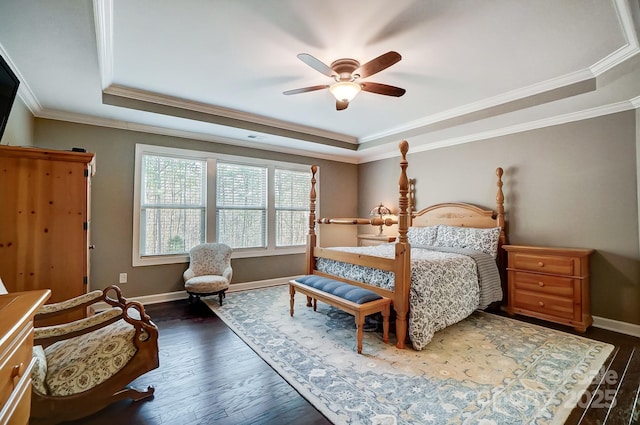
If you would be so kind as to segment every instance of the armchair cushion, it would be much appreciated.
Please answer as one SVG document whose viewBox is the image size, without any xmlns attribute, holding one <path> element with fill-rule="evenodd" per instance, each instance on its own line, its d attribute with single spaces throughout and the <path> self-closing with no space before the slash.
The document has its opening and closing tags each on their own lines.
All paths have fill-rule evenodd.
<svg viewBox="0 0 640 425">
<path fill-rule="evenodd" d="M 185 286 L 185 291 L 193 293 L 213 293 L 229 288 L 229 280 L 222 276 L 210 275 L 205 275 L 194 277 L 186 281 Z"/>
<path fill-rule="evenodd" d="M 49 390 L 45 394 L 53 396 L 65 396 L 80 393 L 96 386 L 114 375 L 127 364 L 136 352 L 134 341 L 135 328 L 124 320 L 120 320 L 114 323 L 96 331 L 55 343 L 44 349 L 46 378 L 43 385 L 33 385 L 37 391 Z"/>
</svg>

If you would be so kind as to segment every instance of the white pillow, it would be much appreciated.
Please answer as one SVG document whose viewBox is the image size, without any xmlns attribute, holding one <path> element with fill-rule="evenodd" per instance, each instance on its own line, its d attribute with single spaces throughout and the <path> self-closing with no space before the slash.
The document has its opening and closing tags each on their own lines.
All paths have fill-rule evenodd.
<svg viewBox="0 0 640 425">
<path fill-rule="evenodd" d="M 428 245 L 432 246 L 435 245 L 438 230 L 438 226 L 429 226 L 427 227 L 409 227 L 407 234 L 408 239 L 410 244 L 415 245 Z"/>
<path fill-rule="evenodd" d="M 440 225 L 436 237 L 435 246 L 465 248 L 472 249 L 483 252 L 496 258 L 499 238 L 502 229 L 500 227 L 488 228 L 479 228 L 463 227 Z"/>
<path fill-rule="evenodd" d="M 1 277 L 0 280 L 0 295 L 4 295 L 8 294 L 8 292 L 2 281 Z"/>
</svg>

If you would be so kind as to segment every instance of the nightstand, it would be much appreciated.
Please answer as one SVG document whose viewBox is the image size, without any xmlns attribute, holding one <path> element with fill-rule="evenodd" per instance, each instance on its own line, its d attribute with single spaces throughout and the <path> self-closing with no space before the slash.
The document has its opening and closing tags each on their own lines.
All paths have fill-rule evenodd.
<svg viewBox="0 0 640 425">
<path fill-rule="evenodd" d="M 583 333 L 592 323 L 592 317 L 590 313 L 589 278 L 589 259 L 593 250 L 587 249 L 553 248 L 547 247 L 504 245 L 503 247 L 508 253 L 508 301 L 507 312 L 511 315 L 520 314 L 571 326 Z"/>
<path fill-rule="evenodd" d="M 384 243 L 395 242 L 396 236 L 383 235 L 369 234 L 360 234 L 357 236 L 358 240 L 358 246 L 372 246 L 379 245 Z"/>
</svg>

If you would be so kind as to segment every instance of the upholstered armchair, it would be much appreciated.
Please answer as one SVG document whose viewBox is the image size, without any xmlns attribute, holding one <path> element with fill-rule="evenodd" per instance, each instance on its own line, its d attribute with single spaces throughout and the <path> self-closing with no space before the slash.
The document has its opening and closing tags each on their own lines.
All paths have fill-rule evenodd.
<svg viewBox="0 0 640 425">
<path fill-rule="evenodd" d="M 218 295 L 220 305 L 222 305 L 225 292 L 229 287 L 232 277 L 231 256 L 232 250 L 228 245 L 220 243 L 205 243 L 193 247 L 190 251 L 190 265 L 184 273 L 185 289 L 189 296 L 190 303 L 202 296 Z"/>
<path fill-rule="evenodd" d="M 158 329 L 145 312 L 143 305 L 134 301 L 127 301 L 116 286 L 111 286 L 103 291 L 93 291 L 73 299 L 43 306 L 35 318 L 34 345 L 33 353 L 35 364 L 32 370 L 32 381 L 31 424 L 51 424 L 83 418 L 96 412 L 116 401 L 124 399 L 141 400 L 153 395 L 155 389 L 150 386 L 145 390 L 138 390 L 127 386 L 137 377 L 159 366 L 158 347 Z M 68 323 L 50 326 L 38 327 L 38 320 L 65 313 L 70 309 L 86 308 L 97 302 L 106 303 L 109 307 L 96 314 Z"/>
</svg>

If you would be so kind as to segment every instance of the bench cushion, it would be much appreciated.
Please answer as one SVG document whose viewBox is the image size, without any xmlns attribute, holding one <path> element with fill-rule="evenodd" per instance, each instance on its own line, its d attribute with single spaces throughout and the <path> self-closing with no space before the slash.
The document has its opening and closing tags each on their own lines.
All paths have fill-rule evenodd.
<svg viewBox="0 0 640 425">
<path fill-rule="evenodd" d="M 319 276 L 313 275 L 307 275 L 295 279 L 295 281 L 322 291 L 328 293 L 329 293 L 357 304 L 362 304 L 383 298 L 381 296 L 372 291 L 342 282 Z"/>
</svg>

